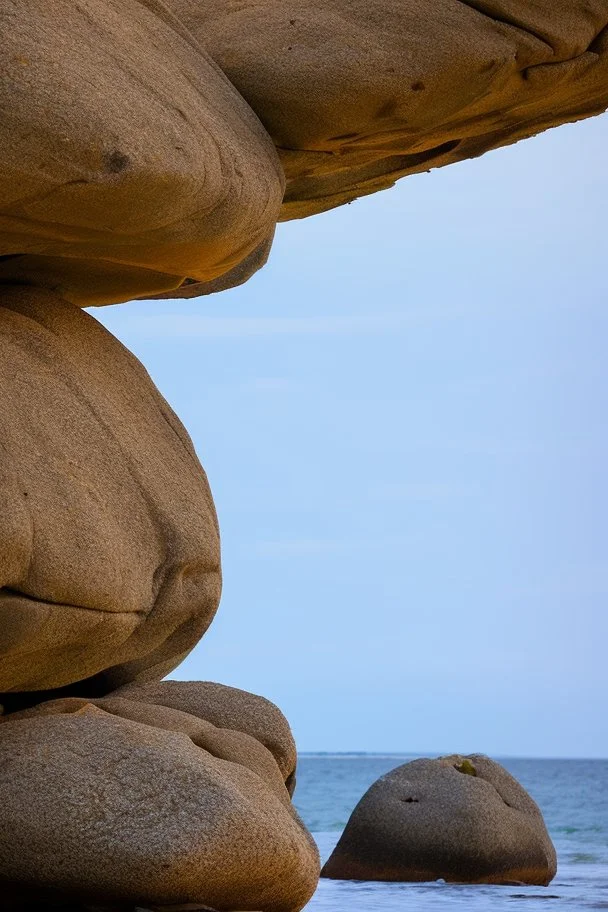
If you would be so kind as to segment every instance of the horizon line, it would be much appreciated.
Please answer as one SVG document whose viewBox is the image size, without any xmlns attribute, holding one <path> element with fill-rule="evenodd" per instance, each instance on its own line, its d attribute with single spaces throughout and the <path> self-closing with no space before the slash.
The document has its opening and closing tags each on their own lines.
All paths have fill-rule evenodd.
<svg viewBox="0 0 608 912">
<path fill-rule="evenodd" d="M 451 751 L 428 751 L 424 752 L 412 751 L 365 751 L 349 750 L 345 751 L 329 750 L 298 750 L 298 757 L 337 758 L 350 758 L 354 759 L 363 758 L 396 758 L 405 757 L 410 758 L 431 759 L 456 753 L 456 755 L 463 752 Z M 608 762 L 608 756 L 536 755 L 522 755 L 495 753 L 495 757 L 506 760 L 532 760 L 555 761 L 593 761 Z M 484 755 L 492 758 L 489 753 Z"/>
</svg>

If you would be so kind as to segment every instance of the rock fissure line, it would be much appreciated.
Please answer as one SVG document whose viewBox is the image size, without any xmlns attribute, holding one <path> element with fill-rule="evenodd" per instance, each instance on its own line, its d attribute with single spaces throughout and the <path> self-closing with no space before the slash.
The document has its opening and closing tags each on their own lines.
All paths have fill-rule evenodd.
<svg viewBox="0 0 608 912">
<path fill-rule="evenodd" d="M 0 598 L 4 595 L 11 597 L 15 597 L 48 607 L 59 607 L 68 608 L 85 611 L 97 612 L 102 614 L 119 615 L 140 615 L 144 616 L 148 613 L 142 609 L 137 609 L 126 611 L 116 611 L 107 608 L 88 605 L 74 604 L 42 597 L 38 597 L 32 594 L 14 587 L 6 586 L 0 587 Z"/>
</svg>

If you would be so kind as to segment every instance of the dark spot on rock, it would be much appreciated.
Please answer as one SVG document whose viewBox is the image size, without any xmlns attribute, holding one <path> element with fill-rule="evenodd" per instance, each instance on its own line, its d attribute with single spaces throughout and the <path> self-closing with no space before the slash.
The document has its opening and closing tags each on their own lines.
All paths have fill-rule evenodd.
<svg viewBox="0 0 608 912">
<path fill-rule="evenodd" d="M 290 19 L 289 22 L 289 24 L 293 26 L 294 25 L 296 24 L 296 20 L 294 19 Z"/>
<path fill-rule="evenodd" d="M 425 84 L 421 81 L 417 81 L 413 83 L 412 82 L 411 87 L 412 91 L 418 92 L 419 91 L 423 91 L 425 88 Z"/>
<path fill-rule="evenodd" d="M 113 150 L 113 151 L 104 155 L 104 162 L 106 170 L 110 173 L 119 173 L 125 170 L 130 165 L 130 157 L 117 150 Z"/>
<path fill-rule="evenodd" d="M 401 799 L 403 803 L 419 803 L 419 799 L 417 799 L 412 797 L 409 797 Z"/>
</svg>

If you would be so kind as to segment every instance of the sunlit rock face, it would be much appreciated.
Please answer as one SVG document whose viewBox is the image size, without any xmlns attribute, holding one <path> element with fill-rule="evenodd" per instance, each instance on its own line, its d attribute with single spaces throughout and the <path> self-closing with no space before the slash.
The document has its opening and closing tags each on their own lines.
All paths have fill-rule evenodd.
<svg viewBox="0 0 608 912">
<path fill-rule="evenodd" d="M 0 65 L 5 75 L 0 86 L 0 282 L 28 282 L 54 289 L 78 305 L 114 303 L 136 297 L 205 295 L 243 282 L 265 262 L 276 220 L 308 216 L 392 185 L 399 177 L 472 157 L 562 123 L 597 114 L 608 106 L 608 0 L 244 0 L 236 5 L 225 0 L 87 0 L 83 3 L 5 0 L 0 5 Z"/>
<path fill-rule="evenodd" d="M 0 292 L 0 504 L 0 692 L 40 691 L 69 685 L 96 676 L 96 689 L 105 691 L 134 679 L 157 680 L 174 668 L 197 642 L 214 616 L 220 596 L 219 539 L 216 515 L 207 481 L 186 431 L 134 356 L 86 312 L 48 292 L 25 287 Z"/>
<path fill-rule="evenodd" d="M 271 912 L 295 912 L 308 901 L 318 881 L 319 863 L 316 847 L 295 813 L 277 765 L 271 753 L 254 739 L 235 730 L 219 730 L 184 712 L 112 697 L 94 703 L 71 698 L 3 718 L 0 730 L 0 834 L 0 882 L 3 897 L 77 898 L 98 908 L 115 904 L 120 909 L 198 904 L 217 909 L 256 909 Z"/>
<path fill-rule="evenodd" d="M 386 187 L 401 176 L 474 156 L 564 122 L 598 113 L 608 105 L 608 0 L 238 0 L 0 0 L 0 632 L 0 893 L 6 903 L 84 901 L 98 908 L 185 906 L 296 912 L 308 901 L 320 872 L 317 851 L 290 804 L 297 757 L 289 726 L 275 706 L 254 695 L 209 683 L 160 683 L 204 634 L 217 609 L 220 593 L 219 532 L 207 480 L 186 432 L 139 362 L 82 308 L 153 296 L 198 297 L 241 284 L 266 262 L 277 221 L 313 214 Z M 426 792 L 439 832 L 453 833 L 440 814 L 470 798 L 487 830 L 489 808 L 506 836 L 493 855 L 500 876 L 545 883 L 555 865 L 533 810 L 506 797 L 494 770 L 475 759 L 482 771 L 476 779 L 434 767 Z M 436 870 L 431 846 L 426 873 Z M 369 872 L 386 869 L 373 857 Z M 507 842 L 510 824 L 518 845 Z"/>
<path fill-rule="evenodd" d="M 159 707 L 165 707 L 186 712 L 198 718 L 204 719 L 218 728 L 234 728 L 261 743 L 272 755 L 290 793 L 294 790 L 297 759 L 296 746 L 288 722 L 275 705 L 263 697 L 232 687 L 211 682 L 164 681 L 157 683 L 139 683 L 129 684 L 115 691 L 115 696 Z"/>
<path fill-rule="evenodd" d="M 213 619 L 220 597 L 220 558 L 217 520 L 207 481 L 188 435 L 137 359 L 88 313 L 50 291 L 24 286 L 3 286 L 0 295 L 0 702 L 0 892 L 14 910 L 78 904 L 106 908 L 181 906 L 297 912 L 313 894 L 319 875 L 318 851 L 291 804 L 297 755 L 289 724 L 277 708 L 262 697 L 214 683 L 159 682 L 194 646 Z"/>
<path fill-rule="evenodd" d="M 159 0 L 89 0 L 76 4 L 68 0 L 1 0 L 0 5 L 0 111 L 0 258 L 0 281 L 31 283 L 56 290 L 67 300 L 82 305 L 105 304 L 176 288 L 186 277 L 204 284 L 231 270 L 272 236 L 283 193 L 283 175 L 273 144 L 251 108 L 186 29 Z"/>
<path fill-rule="evenodd" d="M 258 115 L 278 147 L 288 182 L 281 218 L 305 217 L 391 185 L 397 178 L 478 155 L 562 123 L 601 112 L 608 104 L 608 2 L 604 0 L 275 0 L 245 0 L 237 5 L 223 0 L 170 0 L 171 7 L 214 59 Z"/>
</svg>

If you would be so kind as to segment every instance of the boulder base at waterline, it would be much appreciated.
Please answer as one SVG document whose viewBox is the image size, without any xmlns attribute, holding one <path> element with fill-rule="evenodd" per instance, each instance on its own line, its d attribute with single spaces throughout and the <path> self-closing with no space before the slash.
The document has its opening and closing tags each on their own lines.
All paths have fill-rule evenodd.
<svg viewBox="0 0 608 912">
<path fill-rule="evenodd" d="M 453 755 L 434 760 L 419 759 L 398 767 L 375 782 L 356 807 L 336 848 L 323 869 L 321 876 L 336 879 L 390 881 L 428 881 L 442 878 L 452 882 L 548 885 L 556 873 L 556 854 L 538 806 L 518 782 L 499 764 L 482 755 Z"/>
</svg>

